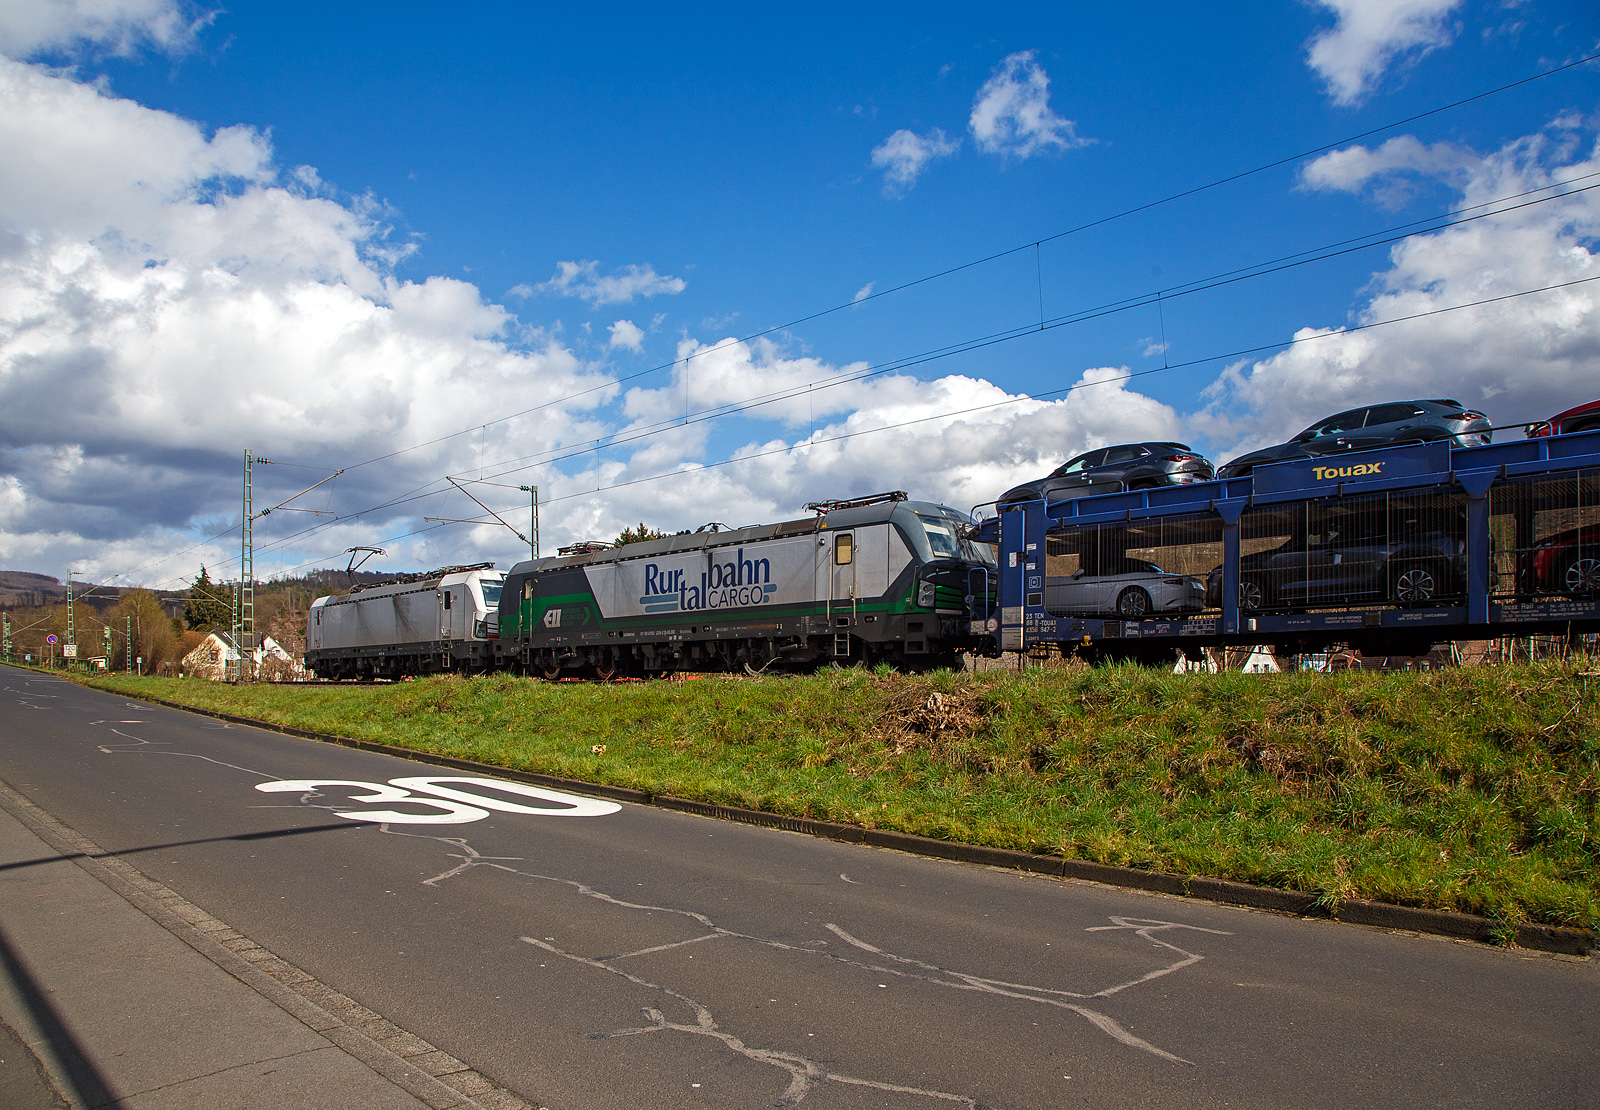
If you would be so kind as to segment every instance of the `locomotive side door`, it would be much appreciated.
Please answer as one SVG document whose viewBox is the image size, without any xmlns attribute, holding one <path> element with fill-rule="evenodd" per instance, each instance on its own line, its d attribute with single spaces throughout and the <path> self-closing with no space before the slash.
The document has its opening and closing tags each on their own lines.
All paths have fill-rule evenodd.
<svg viewBox="0 0 1600 1110">
<path fill-rule="evenodd" d="M 856 570 L 858 562 L 856 555 L 856 535 L 853 530 L 830 533 L 831 567 L 831 587 L 829 596 L 835 608 L 839 606 L 852 607 L 856 594 Z"/>
</svg>

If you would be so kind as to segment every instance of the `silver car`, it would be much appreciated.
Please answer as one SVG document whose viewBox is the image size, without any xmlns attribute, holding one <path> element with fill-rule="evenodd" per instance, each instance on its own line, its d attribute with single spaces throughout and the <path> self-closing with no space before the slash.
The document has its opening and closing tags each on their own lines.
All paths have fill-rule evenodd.
<svg viewBox="0 0 1600 1110">
<path fill-rule="evenodd" d="M 1113 614 L 1126 619 L 1137 619 L 1170 613 L 1198 612 L 1204 608 L 1206 591 L 1204 582 L 1198 577 L 1167 573 L 1154 564 L 1138 559 L 1124 559 L 1120 573 L 1089 575 L 1080 570 L 1067 579 L 1046 579 L 1045 606 L 1048 611 L 1058 614 Z"/>
</svg>

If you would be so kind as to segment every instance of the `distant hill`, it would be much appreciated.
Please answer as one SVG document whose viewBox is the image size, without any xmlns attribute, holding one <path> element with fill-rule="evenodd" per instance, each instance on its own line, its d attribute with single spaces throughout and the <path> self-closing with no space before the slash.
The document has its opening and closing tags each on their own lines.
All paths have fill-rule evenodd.
<svg viewBox="0 0 1600 1110">
<path fill-rule="evenodd" d="M 0 571 L 0 607 L 38 607 L 65 599 L 65 589 L 60 579 L 37 573 L 17 571 Z"/>
<path fill-rule="evenodd" d="M 65 602 L 66 591 L 62 579 L 39 573 L 22 571 L 0 571 L 0 609 L 40 608 Z M 268 595 L 304 591 L 313 597 L 326 593 L 344 593 L 352 584 L 352 577 L 340 568 L 326 568 L 295 577 L 260 582 L 257 587 L 258 601 Z M 96 585 L 74 579 L 74 593 L 80 596 L 92 590 L 94 595 L 84 603 L 97 607 L 113 604 L 131 588 Z M 180 617 L 189 593 L 187 588 L 178 590 L 154 590 L 170 617 Z M 353 574 L 353 584 L 368 586 L 393 580 L 402 572 L 359 570 Z"/>
</svg>

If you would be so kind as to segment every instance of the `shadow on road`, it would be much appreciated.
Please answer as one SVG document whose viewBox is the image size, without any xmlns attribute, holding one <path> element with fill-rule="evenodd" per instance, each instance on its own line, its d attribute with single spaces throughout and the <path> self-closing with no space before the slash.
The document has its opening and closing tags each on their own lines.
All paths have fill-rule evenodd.
<svg viewBox="0 0 1600 1110">
<path fill-rule="evenodd" d="M 265 831 L 166 843 L 95 854 L 76 852 L 56 854 L 51 856 L 0 864 L 0 872 L 40 865 L 63 860 L 80 859 L 108 859 L 173 848 L 230 841 L 241 842 L 264 840 L 327 831 L 358 829 L 362 825 L 350 821 L 341 823 L 289 829 Z"/>
<path fill-rule="evenodd" d="M 74 1095 L 73 1105 L 89 1108 L 113 1105 L 117 1100 L 101 1072 L 87 1056 L 82 1047 L 50 1002 L 47 995 L 21 960 L 4 932 L 0 929 L 0 966 L 46 1041 Z"/>
</svg>

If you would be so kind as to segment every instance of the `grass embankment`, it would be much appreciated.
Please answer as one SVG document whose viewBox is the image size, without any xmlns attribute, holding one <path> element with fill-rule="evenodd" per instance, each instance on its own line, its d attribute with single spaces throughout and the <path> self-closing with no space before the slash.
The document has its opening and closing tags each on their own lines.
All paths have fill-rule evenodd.
<svg viewBox="0 0 1600 1110">
<path fill-rule="evenodd" d="M 922 677 L 845 670 L 803 677 L 610 684 L 549 684 L 509 677 L 435 679 L 375 688 L 226 686 L 193 680 L 103 678 L 96 685 L 303 728 L 599 783 L 1007 848 L 1317 892 L 1329 905 L 1354 897 L 1485 914 L 1496 920 L 1600 927 L 1599 683 L 1562 664 L 1397 674 L 1183 676 L 1129 666 Z"/>
</svg>

